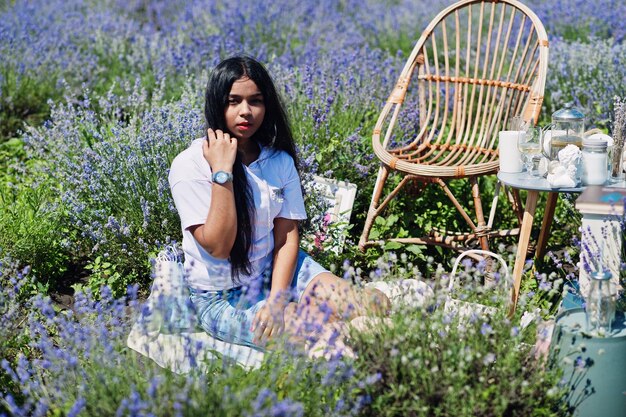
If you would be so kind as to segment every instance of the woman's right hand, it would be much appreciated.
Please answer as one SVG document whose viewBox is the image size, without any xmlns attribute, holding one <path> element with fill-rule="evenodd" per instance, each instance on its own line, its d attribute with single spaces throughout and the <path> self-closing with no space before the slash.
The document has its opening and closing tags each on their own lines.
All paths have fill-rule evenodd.
<svg viewBox="0 0 626 417">
<path fill-rule="evenodd" d="M 266 302 L 259 310 L 256 314 L 252 322 L 251 330 L 254 334 L 253 342 L 260 345 L 264 345 L 270 340 L 283 333 L 285 325 L 284 320 L 284 311 L 287 305 L 283 301 L 272 300 L 271 297 Z"/>
<path fill-rule="evenodd" d="M 231 138 L 229 134 L 218 129 L 214 130 L 209 128 L 207 132 L 208 139 L 203 143 L 203 153 L 204 157 L 210 165 L 212 172 L 222 171 L 231 172 L 237 153 L 237 138 Z"/>
</svg>

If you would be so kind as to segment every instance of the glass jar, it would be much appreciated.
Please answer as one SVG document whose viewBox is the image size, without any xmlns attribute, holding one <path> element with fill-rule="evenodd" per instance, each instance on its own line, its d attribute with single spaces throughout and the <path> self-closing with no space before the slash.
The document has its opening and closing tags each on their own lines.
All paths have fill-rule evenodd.
<svg viewBox="0 0 626 417">
<path fill-rule="evenodd" d="M 556 160 L 558 156 L 558 152 L 570 144 L 576 145 L 580 150 L 582 147 L 582 142 L 584 131 L 584 114 L 578 110 L 574 108 L 572 103 L 567 103 L 564 108 L 557 111 L 552 114 L 552 119 L 550 135 L 550 148 L 549 159 Z"/>
<path fill-rule="evenodd" d="M 604 185 L 608 178 L 608 159 L 607 146 L 608 142 L 606 140 L 597 138 L 585 138 L 582 143 L 582 164 L 583 172 L 582 179 L 583 185 Z"/>
<path fill-rule="evenodd" d="M 586 299 L 586 307 L 587 331 L 595 333 L 599 335 L 606 335 L 611 332 L 611 325 L 615 315 L 616 305 L 611 286 L 611 278 L 612 276 L 610 271 L 597 271 L 591 274 L 591 281 L 588 295 Z"/>
</svg>

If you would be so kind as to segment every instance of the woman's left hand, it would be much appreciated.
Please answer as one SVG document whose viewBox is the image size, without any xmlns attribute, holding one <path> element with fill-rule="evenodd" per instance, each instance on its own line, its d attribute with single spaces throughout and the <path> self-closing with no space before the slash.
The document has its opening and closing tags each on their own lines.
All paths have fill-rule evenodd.
<svg viewBox="0 0 626 417">
<path fill-rule="evenodd" d="M 281 334 L 284 330 L 284 314 L 285 304 L 279 301 L 270 301 L 269 299 L 257 313 L 253 320 L 251 329 L 255 334 L 253 342 L 263 346 L 265 344 L 271 339 Z"/>
</svg>

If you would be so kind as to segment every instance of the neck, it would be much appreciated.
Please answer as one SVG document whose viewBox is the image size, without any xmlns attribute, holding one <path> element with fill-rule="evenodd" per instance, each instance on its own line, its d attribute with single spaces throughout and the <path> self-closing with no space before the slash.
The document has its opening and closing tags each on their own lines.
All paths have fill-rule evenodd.
<svg viewBox="0 0 626 417">
<path fill-rule="evenodd" d="M 246 166 L 253 162 L 257 159 L 260 153 L 260 147 L 255 140 L 250 140 L 245 143 L 241 143 L 238 147 L 238 151 L 242 153 L 242 161 Z"/>
</svg>

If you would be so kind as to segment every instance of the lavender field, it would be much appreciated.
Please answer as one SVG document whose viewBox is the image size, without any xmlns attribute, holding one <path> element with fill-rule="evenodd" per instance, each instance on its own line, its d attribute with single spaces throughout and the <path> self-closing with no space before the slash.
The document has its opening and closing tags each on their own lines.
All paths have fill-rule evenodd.
<svg viewBox="0 0 626 417">
<path fill-rule="evenodd" d="M 434 285 L 448 276 L 455 254 L 438 248 L 375 247 L 362 254 L 357 248 L 378 167 L 371 148 L 371 133 L 379 112 L 415 42 L 428 22 L 451 1 L 385 0 L 253 1 L 76 0 L 0 1 L 0 360 L 0 416 L 170 416 L 174 415 L 331 416 L 485 416 L 570 415 L 574 410 L 565 399 L 568 380 L 531 353 L 537 337 L 536 325 L 520 328 L 522 311 L 538 311 L 538 317 L 552 317 L 561 298 L 564 284 L 576 280 L 580 218 L 570 199 L 562 199 L 557 207 L 551 252 L 539 268 L 526 271 L 517 317 L 477 317 L 461 326 L 450 326 L 452 319 L 440 309 L 426 308 L 392 315 L 394 326 L 374 334 L 356 334 L 350 339 L 357 357 L 313 361 L 277 346 L 258 369 L 248 370 L 217 358 L 191 374 L 179 375 L 165 370 L 126 347 L 126 336 L 148 293 L 154 256 L 167 244 L 181 240 L 180 224 L 166 180 L 172 158 L 203 134 L 203 96 L 208 70 L 228 55 L 248 54 L 265 63 L 278 85 L 289 112 L 301 162 L 301 176 L 307 188 L 314 174 L 354 183 L 358 189 L 349 229 L 323 230 L 323 210 L 313 189 L 306 195 L 309 220 L 304 226 L 305 243 L 323 265 L 353 281 L 421 277 Z M 525 0 L 541 19 L 550 37 L 550 61 L 541 124 L 548 124 L 552 113 L 571 101 L 587 115 L 586 126 L 611 133 L 614 97 L 626 97 L 626 3 L 621 0 Z M 395 236 L 427 229 L 439 219 L 456 226 L 462 222 L 452 209 L 442 208 L 443 194 L 426 193 L 416 198 L 420 207 L 428 207 L 411 223 L 402 214 L 409 202 L 400 198 L 375 231 Z M 512 265 L 514 240 L 502 239 L 491 247 Z M 485 264 L 465 264 L 463 273 L 472 282 L 485 276 Z M 488 305 L 501 305 L 507 296 L 504 290 L 481 295 Z M 346 240 L 342 254 L 330 251 L 341 233 Z M 498 221 L 514 224 L 516 216 L 504 210 Z M 493 193 L 494 178 L 482 184 L 486 193 Z"/>
</svg>

